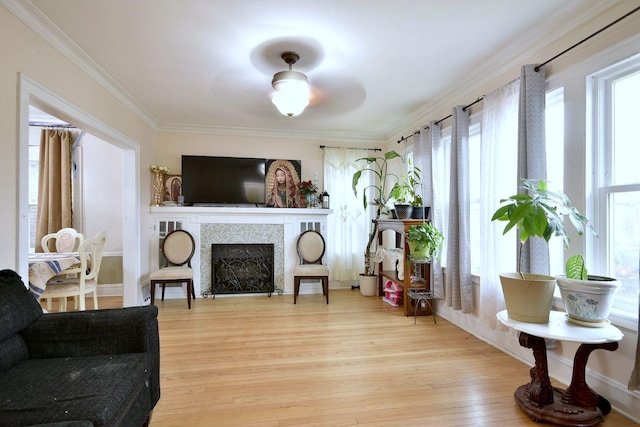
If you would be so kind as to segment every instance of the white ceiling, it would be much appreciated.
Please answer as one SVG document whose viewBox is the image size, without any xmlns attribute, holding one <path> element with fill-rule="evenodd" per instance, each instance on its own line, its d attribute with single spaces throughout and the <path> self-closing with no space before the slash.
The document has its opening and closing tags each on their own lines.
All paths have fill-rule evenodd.
<svg viewBox="0 0 640 427">
<path fill-rule="evenodd" d="M 471 90 L 483 73 L 509 66 L 534 45 L 546 45 L 618 1 L 584 0 L 291 0 L 270 1 L 252 0 L 5 0 L 18 5 L 31 16 L 27 22 L 71 57 L 94 75 L 157 129 L 268 133 L 302 132 L 309 135 L 383 141 L 415 124 L 436 100 L 463 87 Z M 287 68 L 279 53 L 293 49 L 302 57 L 293 69 L 307 74 L 317 97 L 301 115 L 292 119 L 280 115 L 270 101 L 272 75 Z"/>
</svg>

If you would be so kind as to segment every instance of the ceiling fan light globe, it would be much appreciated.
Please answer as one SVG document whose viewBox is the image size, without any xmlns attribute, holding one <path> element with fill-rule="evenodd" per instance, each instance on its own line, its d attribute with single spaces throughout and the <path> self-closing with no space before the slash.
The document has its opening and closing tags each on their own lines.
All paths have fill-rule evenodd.
<svg viewBox="0 0 640 427">
<path fill-rule="evenodd" d="M 291 117 L 301 114 L 309 103 L 310 95 L 310 91 L 307 79 L 301 80 L 299 79 L 275 81 L 275 75 L 273 86 L 276 92 L 272 99 L 273 103 L 283 115 Z"/>
</svg>

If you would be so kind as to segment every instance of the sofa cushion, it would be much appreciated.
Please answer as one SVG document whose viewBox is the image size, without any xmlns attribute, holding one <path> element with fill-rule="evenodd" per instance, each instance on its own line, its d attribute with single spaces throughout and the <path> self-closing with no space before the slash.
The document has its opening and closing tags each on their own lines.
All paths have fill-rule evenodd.
<svg viewBox="0 0 640 427">
<path fill-rule="evenodd" d="M 132 354 L 50 359 L 30 359 L 17 365 L 0 376 L 0 426 L 21 426 L 37 424 L 78 421 L 88 421 L 97 426 L 122 425 L 129 408 L 141 399 L 137 396 L 142 394 L 147 407 L 141 419 L 145 419 L 151 408 L 148 388 L 150 372 L 144 367 L 149 366 L 148 356 L 142 352 Z"/>
<path fill-rule="evenodd" d="M 42 308 L 36 299 L 28 290 L 17 273 L 11 270 L 0 270 L 0 294 L 2 297 L 0 300 L 0 343 L 25 328 L 44 314 Z"/>
</svg>

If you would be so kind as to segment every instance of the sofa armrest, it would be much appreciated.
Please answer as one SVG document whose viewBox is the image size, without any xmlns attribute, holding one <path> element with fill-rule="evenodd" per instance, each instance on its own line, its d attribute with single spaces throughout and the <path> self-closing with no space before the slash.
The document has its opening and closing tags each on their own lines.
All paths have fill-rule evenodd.
<svg viewBox="0 0 640 427">
<path fill-rule="evenodd" d="M 154 352 L 159 352 L 159 342 L 157 319 L 158 308 L 154 306 L 144 306 L 115 309 L 45 314 L 21 332 L 27 344 L 30 358 L 80 357 L 97 355 Z"/>
</svg>

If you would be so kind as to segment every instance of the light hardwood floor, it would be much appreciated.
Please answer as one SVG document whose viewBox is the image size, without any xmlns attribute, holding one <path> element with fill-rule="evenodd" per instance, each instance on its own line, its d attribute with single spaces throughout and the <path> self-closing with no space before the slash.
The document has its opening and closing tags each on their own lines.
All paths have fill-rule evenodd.
<svg viewBox="0 0 640 427">
<path fill-rule="evenodd" d="M 415 326 L 413 317 L 403 317 L 401 308 L 391 307 L 377 298 L 361 296 L 357 290 L 333 290 L 330 295 L 330 305 L 324 304 L 322 295 L 300 295 L 296 306 L 291 295 L 258 296 L 196 299 L 188 311 L 186 300 L 157 300 L 161 341 L 161 398 L 153 414 L 151 426 L 408 426 L 540 426 L 528 418 L 514 402 L 513 394 L 517 387 L 527 382 L 529 367 L 440 318 L 435 325 L 431 317 L 419 317 Z M 613 411 L 602 425 L 622 427 L 638 425 Z M 119 306 L 118 298 L 100 298 L 101 308 Z"/>
</svg>

